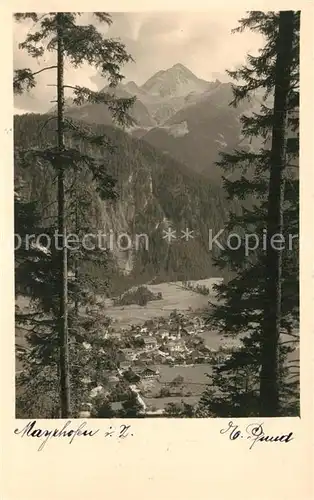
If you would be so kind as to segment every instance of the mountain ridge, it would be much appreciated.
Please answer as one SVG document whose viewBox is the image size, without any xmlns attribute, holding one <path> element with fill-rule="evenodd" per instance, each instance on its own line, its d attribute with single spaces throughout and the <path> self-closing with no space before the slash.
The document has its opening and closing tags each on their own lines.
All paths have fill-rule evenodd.
<svg viewBox="0 0 314 500">
<path fill-rule="evenodd" d="M 223 83 L 218 80 L 208 82 L 199 78 L 190 70 L 179 62 L 171 67 L 157 72 L 148 79 L 143 85 L 139 86 L 134 82 L 121 83 L 115 88 L 105 87 L 101 90 L 115 94 L 118 97 L 131 97 L 135 95 L 136 101 L 130 113 L 135 121 L 134 125 L 128 128 L 127 132 L 136 138 L 143 139 L 162 152 L 170 155 L 179 162 L 184 164 L 193 171 L 207 175 L 213 181 L 221 185 L 221 170 L 215 165 L 221 151 L 228 152 L 239 145 L 249 147 L 242 137 L 241 132 L 240 113 L 250 111 L 251 106 L 247 103 L 242 104 L 236 109 L 229 105 L 233 97 L 232 84 L 228 82 Z M 71 106 L 69 101 L 65 113 L 72 118 L 92 124 L 105 125 L 114 125 L 109 111 L 105 105 L 88 103 L 81 106 Z"/>
</svg>

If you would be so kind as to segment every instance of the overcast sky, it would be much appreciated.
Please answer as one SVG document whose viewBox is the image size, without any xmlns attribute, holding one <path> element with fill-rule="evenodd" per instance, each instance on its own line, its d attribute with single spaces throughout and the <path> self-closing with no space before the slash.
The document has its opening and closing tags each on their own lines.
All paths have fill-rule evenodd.
<svg viewBox="0 0 314 500">
<path fill-rule="evenodd" d="M 231 34 L 231 30 L 237 26 L 237 20 L 246 15 L 244 11 L 217 11 L 201 13 L 182 12 L 164 13 L 112 13 L 113 24 L 109 28 L 101 27 L 108 37 L 120 38 L 135 61 L 125 66 L 122 71 L 127 80 L 134 80 L 138 85 L 142 84 L 157 71 L 168 68 L 177 63 L 183 64 L 197 76 L 210 81 L 217 77 L 221 80 L 229 79 L 224 74 L 225 68 L 230 69 L 244 62 L 247 53 L 255 53 L 262 42 L 260 36 L 249 32 L 241 34 Z M 53 105 L 49 102 L 54 99 L 55 89 L 47 85 L 55 83 L 55 69 L 38 74 L 38 86 L 30 93 L 15 98 L 15 112 L 19 113 L 27 111 L 45 112 Z M 35 71 L 46 65 L 55 64 L 55 54 L 49 52 L 40 63 L 31 58 L 23 51 L 18 49 L 18 45 L 25 37 L 29 30 L 36 31 L 31 23 L 14 23 L 14 69 L 28 67 Z M 96 90 L 103 87 L 103 83 L 93 68 L 85 67 L 75 70 L 68 68 L 66 72 L 66 82 L 70 85 L 80 84 Z M 80 23 L 91 22 L 91 14 L 86 14 L 81 18 Z"/>
</svg>

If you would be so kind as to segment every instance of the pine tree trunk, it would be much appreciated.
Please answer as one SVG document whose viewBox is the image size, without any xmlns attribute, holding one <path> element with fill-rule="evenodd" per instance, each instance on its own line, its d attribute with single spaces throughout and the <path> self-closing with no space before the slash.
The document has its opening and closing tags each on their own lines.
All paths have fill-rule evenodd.
<svg viewBox="0 0 314 500">
<path fill-rule="evenodd" d="M 75 198 L 76 196 L 75 203 L 75 230 L 77 235 L 79 234 L 79 230 L 78 209 L 78 195 L 75 191 Z M 75 286 L 77 287 L 78 280 L 79 276 L 79 261 L 78 252 L 74 257 L 74 262 L 75 282 Z M 74 305 L 74 312 L 76 320 L 78 320 L 79 308 L 79 301 L 77 293 L 75 294 Z"/>
<path fill-rule="evenodd" d="M 284 172 L 286 157 L 287 113 L 288 98 L 291 74 L 292 53 L 294 22 L 294 11 L 281 11 L 279 19 L 279 28 L 275 77 L 274 114 L 272 136 L 269 188 L 268 199 L 267 231 L 266 277 L 262 350 L 260 381 L 260 415 L 269 417 L 278 416 L 279 412 L 279 344 L 281 320 L 281 291 L 282 269 L 282 251 L 276 250 L 276 246 L 271 242 L 272 235 L 283 233 Z"/>
<path fill-rule="evenodd" d="M 67 259 L 66 230 L 65 185 L 64 187 L 65 165 L 61 153 L 65 150 L 64 137 L 64 52 L 62 26 L 62 13 L 57 14 L 57 35 L 58 39 L 57 54 L 57 97 L 58 151 L 60 155 L 60 159 L 58 167 L 58 230 L 62 243 L 62 249 L 60 252 L 60 310 L 59 317 L 60 325 L 59 330 L 60 352 L 60 391 L 61 417 L 66 418 L 70 417 L 71 410 L 70 403 L 69 353 L 68 338 L 68 282 Z"/>
</svg>

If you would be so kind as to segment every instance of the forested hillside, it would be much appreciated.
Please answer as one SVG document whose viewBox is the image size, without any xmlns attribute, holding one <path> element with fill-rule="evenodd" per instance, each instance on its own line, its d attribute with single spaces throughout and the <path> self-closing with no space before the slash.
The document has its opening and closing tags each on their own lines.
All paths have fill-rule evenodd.
<svg viewBox="0 0 314 500">
<path fill-rule="evenodd" d="M 90 174 L 82 177 L 81 182 L 90 186 L 93 201 L 89 216 L 90 220 L 90 227 L 104 232 L 113 231 L 116 235 L 124 232 L 130 235 L 145 233 L 149 238 L 149 250 L 115 252 L 115 257 L 121 271 L 128 273 L 128 284 L 132 283 L 132 275 L 136 282 L 145 281 L 154 278 L 158 280 L 181 279 L 198 279 L 218 275 L 219 271 L 213 268 L 212 254 L 208 249 L 208 230 L 212 229 L 214 234 L 223 228 L 230 205 L 221 189 L 213 185 L 200 175 L 194 173 L 169 156 L 158 151 L 144 141 L 135 139 L 121 130 L 107 126 L 81 124 L 77 122 L 78 130 L 83 127 L 97 135 L 106 135 L 110 143 L 110 148 L 86 145 L 83 140 L 68 136 L 67 141 L 68 147 L 78 142 L 81 152 L 90 153 L 102 161 L 106 172 L 116 179 L 117 201 L 102 201 L 97 193 Z M 56 213 L 56 185 L 52 168 L 48 163 L 38 162 L 27 167 L 23 167 L 16 154 L 15 175 L 25 181 L 24 194 L 28 200 L 39 200 L 43 219 L 50 222 Z M 14 127 L 15 141 L 15 149 L 45 148 L 54 144 L 55 119 L 50 116 L 30 114 L 15 117 Z M 177 239 L 170 244 L 163 238 L 163 231 L 170 227 L 177 231 Z M 182 239 L 181 231 L 187 228 L 194 231 L 194 238 L 189 241 Z M 233 202 L 233 212 L 238 206 Z M 72 179 L 68 179 L 69 186 Z"/>
</svg>

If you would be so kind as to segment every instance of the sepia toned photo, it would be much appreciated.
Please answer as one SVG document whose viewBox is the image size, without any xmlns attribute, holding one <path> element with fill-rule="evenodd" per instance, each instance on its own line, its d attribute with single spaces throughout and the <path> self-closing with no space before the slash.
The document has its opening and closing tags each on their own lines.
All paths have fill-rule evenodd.
<svg viewBox="0 0 314 500">
<path fill-rule="evenodd" d="M 41 12 L 17 13 L 13 15 L 14 165 L 15 335 L 15 417 L 21 419 L 285 417 L 300 416 L 299 357 L 299 65 L 300 11 L 225 11 L 223 15 L 216 12 Z"/>
</svg>

